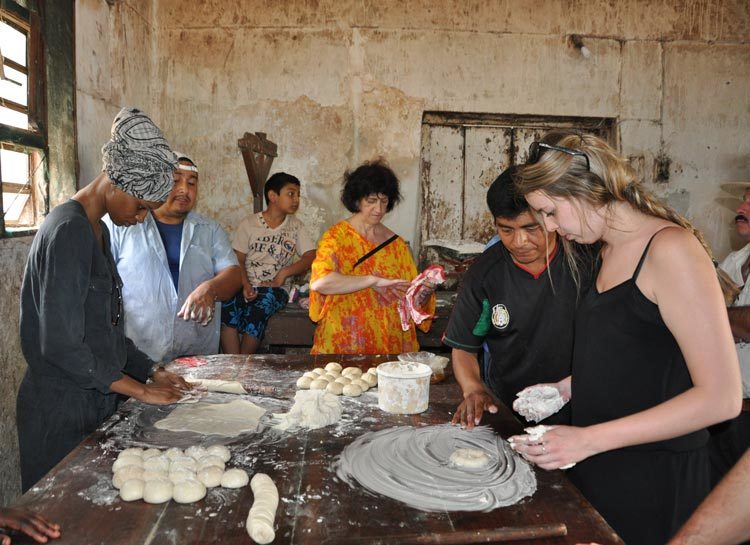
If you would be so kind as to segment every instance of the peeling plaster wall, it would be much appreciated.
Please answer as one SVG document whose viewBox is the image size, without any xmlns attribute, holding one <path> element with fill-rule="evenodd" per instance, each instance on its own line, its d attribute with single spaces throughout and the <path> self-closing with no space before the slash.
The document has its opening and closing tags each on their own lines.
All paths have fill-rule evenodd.
<svg viewBox="0 0 750 545">
<path fill-rule="evenodd" d="M 418 184 L 421 116 L 425 110 L 612 117 L 620 121 L 620 145 L 647 182 L 654 182 L 655 158 L 664 153 L 671 161 L 669 181 L 651 187 L 705 230 L 718 255 L 726 255 L 730 245 L 728 222 L 732 213 L 715 202 L 720 181 L 750 177 L 750 142 L 740 137 L 750 129 L 750 18 L 745 1 L 675 0 L 668 2 L 621 1 L 459 2 L 369 2 L 325 0 L 309 2 L 155 0 L 157 106 L 174 146 L 193 153 L 203 172 L 199 208 L 231 230 L 252 207 L 252 198 L 236 141 L 246 131 L 263 131 L 280 147 L 272 171 L 286 170 L 302 178 L 304 201 L 298 215 L 318 233 L 346 214 L 337 199 L 342 172 L 380 154 L 388 159 L 401 179 L 405 200 L 385 221 L 408 240 L 416 240 L 419 224 L 420 189 Z M 566 42 L 570 33 L 580 34 L 593 55 L 587 60 Z"/>
</svg>

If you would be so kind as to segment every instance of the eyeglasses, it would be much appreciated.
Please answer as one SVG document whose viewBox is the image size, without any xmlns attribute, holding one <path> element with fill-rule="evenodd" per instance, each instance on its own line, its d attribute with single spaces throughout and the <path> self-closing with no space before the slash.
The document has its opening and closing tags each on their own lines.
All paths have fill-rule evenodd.
<svg viewBox="0 0 750 545">
<path fill-rule="evenodd" d="M 575 149 L 552 145 L 541 142 L 535 141 L 530 144 L 527 162 L 529 164 L 535 164 L 547 150 L 551 150 L 567 154 L 573 156 L 580 156 L 585 158 L 587 170 L 590 171 L 590 164 L 588 156 L 584 152 Z"/>
</svg>

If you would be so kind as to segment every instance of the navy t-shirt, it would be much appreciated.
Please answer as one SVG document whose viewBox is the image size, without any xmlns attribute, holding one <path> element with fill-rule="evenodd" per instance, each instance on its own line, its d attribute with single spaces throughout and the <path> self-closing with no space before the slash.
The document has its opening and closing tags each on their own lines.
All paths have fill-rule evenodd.
<svg viewBox="0 0 750 545">
<path fill-rule="evenodd" d="M 183 223 L 175 224 L 166 224 L 154 219 L 156 225 L 161 237 L 166 253 L 172 279 L 176 290 L 178 290 L 179 272 L 181 243 L 183 228 Z"/>
</svg>

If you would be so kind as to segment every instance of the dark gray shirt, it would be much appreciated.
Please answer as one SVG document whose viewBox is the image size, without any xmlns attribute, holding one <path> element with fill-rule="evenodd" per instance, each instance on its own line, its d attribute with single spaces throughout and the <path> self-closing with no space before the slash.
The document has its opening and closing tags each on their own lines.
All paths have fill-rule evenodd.
<svg viewBox="0 0 750 545">
<path fill-rule="evenodd" d="M 21 292 L 21 314 L 20 329 L 22 349 L 29 367 L 28 374 L 33 378 L 59 380 L 87 390 L 96 390 L 108 395 L 110 384 L 126 374 L 144 383 L 153 362 L 125 336 L 121 297 L 121 281 L 111 255 L 109 233 L 104 223 L 100 222 L 103 234 L 103 245 L 99 245 L 81 203 L 71 200 L 54 208 L 40 228 L 34 239 L 27 262 Z"/>
</svg>

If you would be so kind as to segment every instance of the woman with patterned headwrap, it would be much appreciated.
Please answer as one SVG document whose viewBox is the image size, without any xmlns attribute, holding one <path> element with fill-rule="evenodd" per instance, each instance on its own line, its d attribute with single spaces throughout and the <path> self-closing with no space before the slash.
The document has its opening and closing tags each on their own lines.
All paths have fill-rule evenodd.
<svg viewBox="0 0 750 545">
<path fill-rule="evenodd" d="M 172 187 L 176 158 L 156 125 L 139 110 L 125 108 L 114 118 L 111 141 L 103 147 L 103 172 L 68 201 L 53 209 L 41 226 L 33 241 L 26 265 L 21 292 L 21 346 L 28 366 L 17 397 L 17 423 L 21 459 L 22 489 L 26 491 L 116 410 L 118 393 L 147 403 L 166 404 L 176 402 L 189 386 L 180 378 L 163 370 L 152 371 L 154 363 L 124 335 L 120 278 L 110 252 L 109 232 L 101 219 L 107 213 L 116 225 L 132 225 L 143 221 L 148 211 L 159 206 L 167 197 Z"/>
</svg>

